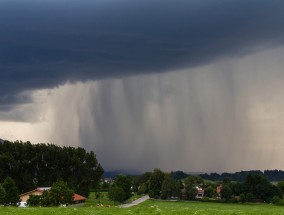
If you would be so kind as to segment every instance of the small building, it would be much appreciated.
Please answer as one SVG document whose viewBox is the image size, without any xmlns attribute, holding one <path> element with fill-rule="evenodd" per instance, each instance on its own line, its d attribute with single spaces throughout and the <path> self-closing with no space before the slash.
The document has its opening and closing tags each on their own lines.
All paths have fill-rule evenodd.
<svg viewBox="0 0 284 215">
<path fill-rule="evenodd" d="M 217 186 L 216 191 L 217 195 L 220 196 L 221 196 L 222 186 L 222 184 L 221 184 Z"/>
<path fill-rule="evenodd" d="M 73 197 L 73 205 L 78 205 L 76 206 L 83 205 L 84 205 L 86 200 L 86 198 L 78 194 L 74 194 Z"/>
<path fill-rule="evenodd" d="M 106 178 L 105 177 L 104 182 L 108 184 L 112 184 L 113 182 L 113 178 Z"/>
<path fill-rule="evenodd" d="M 52 188 L 50 187 L 39 187 L 34 190 L 24 193 L 20 195 L 20 204 L 23 204 L 27 202 L 31 194 L 32 195 L 37 195 L 41 196 L 42 195 L 44 191 L 49 190 Z M 80 195 L 75 193 L 73 196 L 73 200 L 72 205 L 77 206 L 83 206 L 85 204 L 86 198 Z"/>
<path fill-rule="evenodd" d="M 196 186 L 197 192 L 196 199 L 202 199 L 204 196 L 204 189 L 202 187 Z"/>
<path fill-rule="evenodd" d="M 45 190 L 49 190 L 51 188 L 49 187 L 39 187 L 34 190 L 21 194 L 20 197 L 21 202 L 27 202 L 27 199 L 28 201 L 30 195 L 40 195 L 38 196 L 42 195 Z"/>
</svg>

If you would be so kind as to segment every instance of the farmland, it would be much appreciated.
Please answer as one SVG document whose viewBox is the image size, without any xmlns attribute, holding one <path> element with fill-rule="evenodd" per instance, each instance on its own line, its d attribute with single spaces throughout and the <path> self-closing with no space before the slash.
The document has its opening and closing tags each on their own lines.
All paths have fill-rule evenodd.
<svg viewBox="0 0 284 215">
<path fill-rule="evenodd" d="M 90 215 L 99 215 L 116 214 L 120 215 L 133 214 L 139 214 L 143 215 L 152 214 L 178 214 L 176 215 L 183 214 L 208 215 L 232 214 L 237 215 L 255 215 L 263 214 L 275 215 L 284 214 L 284 207 L 267 204 L 232 204 L 196 202 L 175 202 L 152 200 L 148 200 L 148 201 L 138 206 L 130 208 L 120 208 L 115 206 L 107 207 L 98 207 L 92 206 L 77 208 L 58 208 L 52 207 L 48 208 L 32 207 L 25 208 L 7 207 L 0 207 L 0 214 L 3 215 L 7 214 L 20 215 L 30 215 L 41 214 L 45 215 L 54 214 L 61 215 L 59 214 Z"/>
</svg>

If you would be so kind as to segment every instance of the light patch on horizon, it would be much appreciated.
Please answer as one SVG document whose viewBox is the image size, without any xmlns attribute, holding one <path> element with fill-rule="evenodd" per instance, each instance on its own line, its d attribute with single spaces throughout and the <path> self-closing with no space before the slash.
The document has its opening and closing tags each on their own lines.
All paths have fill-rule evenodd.
<svg viewBox="0 0 284 215">
<path fill-rule="evenodd" d="M 23 123 L 1 122 L 0 138 L 12 140 L 20 139 L 35 142 L 48 142 L 60 145 L 81 146 L 96 153 L 99 161 L 105 169 L 136 169 L 144 171 L 158 167 L 168 171 L 181 169 L 187 171 L 235 171 L 249 169 L 283 169 L 284 113 L 284 99 L 282 95 L 284 91 L 284 48 L 282 47 L 239 58 L 226 58 L 212 64 L 192 69 L 161 74 L 144 75 L 120 79 L 70 84 L 66 84 L 50 90 L 35 91 L 34 115 L 40 120 L 29 123 Z M 21 113 L 30 115 L 30 111 L 26 109 Z"/>
</svg>

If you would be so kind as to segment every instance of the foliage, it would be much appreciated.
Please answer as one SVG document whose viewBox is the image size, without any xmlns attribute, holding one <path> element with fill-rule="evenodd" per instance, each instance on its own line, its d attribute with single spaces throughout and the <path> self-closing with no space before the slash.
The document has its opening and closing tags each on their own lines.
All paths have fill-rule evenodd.
<svg viewBox="0 0 284 215">
<path fill-rule="evenodd" d="M 39 195 L 30 195 L 28 201 L 27 199 L 27 204 L 30 206 L 37 206 L 41 205 L 41 196 Z"/>
<path fill-rule="evenodd" d="M 274 196 L 272 199 L 272 201 L 270 201 L 274 204 L 278 204 L 277 203 L 281 202 L 281 198 L 280 200 L 279 196 Z"/>
<path fill-rule="evenodd" d="M 196 188 L 197 187 L 192 187 L 187 190 L 186 191 L 186 199 L 189 200 L 195 200 L 198 192 Z"/>
<path fill-rule="evenodd" d="M 67 204 L 72 203 L 73 199 L 73 197 L 74 191 L 68 187 L 68 186 L 65 182 L 61 181 L 57 181 L 59 182 L 54 183 L 51 188 L 49 192 L 49 195 L 52 202 L 54 206 L 57 206 L 61 204 Z"/>
<path fill-rule="evenodd" d="M 114 201 L 114 202 L 116 201 L 121 203 L 126 199 L 126 195 L 124 190 L 120 187 L 119 187 L 113 186 L 115 187 L 111 187 L 108 194 L 109 198 L 110 199 Z"/>
<path fill-rule="evenodd" d="M 176 180 L 180 180 L 185 178 L 189 176 L 189 175 L 185 173 L 182 171 L 173 171 L 170 173 L 172 178 Z"/>
<path fill-rule="evenodd" d="M 264 175 L 260 174 L 249 174 L 246 179 L 244 183 L 244 192 L 246 193 L 250 193 L 257 199 L 261 199 L 267 202 L 271 200 L 273 197 L 274 196 L 278 196 L 282 198 L 282 194 L 280 189 L 277 187 L 271 184 Z"/>
<path fill-rule="evenodd" d="M 2 185 L 6 193 L 5 195 L 4 202 L 5 205 L 16 205 L 19 201 L 20 200 L 19 197 L 18 189 L 17 188 L 15 182 L 12 178 L 8 177 L 4 180 L 4 181 Z"/>
<path fill-rule="evenodd" d="M 249 174 L 259 174 L 263 175 L 270 181 L 279 181 L 283 180 L 284 176 L 284 171 L 280 170 L 266 170 L 263 172 L 259 170 L 253 170 L 249 171 L 243 171 L 232 173 L 225 173 L 219 174 L 215 173 L 207 174 L 200 174 L 201 177 L 207 180 L 220 181 L 221 181 L 225 178 L 229 178 L 233 181 L 243 182 Z"/>
<path fill-rule="evenodd" d="M 54 202 L 49 194 L 49 191 L 45 190 L 41 196 L 41 205 L 44 206 L 53 206 L 53 204 Z"/>
<path fill-rule="evenodd" d="M 149 187 L 148 185 L 149 191 L 149 196 L 152 198 L 159 198 L 161 193 L 162 185 L 165 175 L 166 174 L 159 169 L 154 169 L 154 170 L 149 179 Z"/>
<path fill-rule="evenodd" d="M 231 183 L 231 179 L 232 178 L 226 177 L 222 180 L 222 184 L 225 185 L 230 185 Z"/>
<path fill-rule="evenodd" d="M 241 196 L 240 197 L 239 201 L 243 203 L 248 202 L 253 202 L 254 198 L 253 194 L 251 193 L 245 193 L 247 194 L 243 193 L 239 195 Z"/>
<path fill-rule="evenodd" d="M 245 198 L 247 202 L 252 202 L 254 198 L 254 195 L 251 193 L 247 193 L 246 195 L 245 193 Z"/>
<path fill-rule="evenodd" d="M 229 185 L 230 189 L 231 187 L 232 193 L 234 196 L 238 196 L 242 193 L 244 192 L 244 187 L 243 183 L 237 182 L 231 182 Z"/>
<path fill-rule="evenodd" d="M 144 194 L 148 193 L 148 187 L 147 183 L 143 183 L 139 186 L 138 193 L 139 194 Z"/>
<path fill-rule="evenodd" d="M 243 203 L 247 202 L 246 201 L 246 197 L 244 193 L 240 194 L 240 196 L 239 201 Z"/>
<path fill-rule="evenodd" d="M 8 176 L 14 179 L 19 190 L 22 193 L 35 189 L 37 187 L 48 187 L 58 180 L 66 181 L 76 193 L 84 196 L 88 196 L 89 191 L 93 184 L 97 183 L 103 174 L 103 170 L 100 164 L 98 163 L 94 152 L 86 152 L 84 148 L 62 147 L 51 144 L 36 144 L 34 145 L 29 142 L 18 141 L 14 142 L 5 141 L 0 144 L 0 180 L 4 180 Z"/>
<path fill-rule="evenodd" d="M 203 178 L 202 178 L 199 176 L 191 175 L 193 176 L 188 176 L 185 180 L 184 182 L 186 190 L 187 189 L 191 189 L 189 188 L 194 187 L 200 185 L 204 185 L 204 181 Z"/>
<path fill-rule="evenodd" d="M 86 206 L 90 206 L 92 207 L 97 205 L 101 205 L 106 206 L 112 205 L 114 204 L 113 200 L 109 199 L 109 197 L 108 192 L 100 192 L 100 197 L 98 198 L 97 199 L 96 192 L 90 192 L 89 196 L 85 203 Z"/>
<path fill-rule="evenodd" d="M 161 198 L 164 199 L 170 198 L 172 196 L 176 196 L 177 192 L 176 194 L 177 187 L 176 182 L 169 174 L 165 174 L 165 176 L 162 184 L 161 191 Z"/>
<path fill-rule="evenodd" d="M 4 204 L 5 200 L 6 192 L 3 186 L 0 184 L 0 205 Z"/>
<path fill-rule="evenodd" d="M 204 181 L 200 176 L 196 176 L 192 175 L 187 177 L 184 182 L 185 188 L 185 199 L 192 200 L 194 200 L 195 199 L 198 192 L 196 187 L 200 185 L 204 186 Z"/>
<path fill-rule="evenodd" d="M 123 201 L 131 197 L 131 181 L 129 177 L 122 174 L 118 174 L 120 175 L 117 175 L 115 179 L 114 184 L 115 187 L 119 187 L 123 189 L 125 197 L 124 195 L 124 197 Z"/>
<path fill-rule="evenodd" d="M 221 198 L 227 201 L 232 197 L 232 192 L 231 188 L 227 185 L 223 185 L 222 188 L 221 194 Z"/>
<path fill-rule="evenodd" d="M 210 186 L 206 188 L 205 191 L 205 196 L 209 198 L 212 198 L 213 197 L 215 193 L 213 188 Z"/>
<path fill-rule="evenodd" d="M 69 204 L 73 202 L 73 197 L 74 191 L 68 187 L 66 183 L 62 181 L 57 181 L 59 182 L 54 183 L 51 188 L 50 190 L 45 190 L 42 195 L 30 195 L 27 203 L 31 206 L 58 206 L 61 204 Z"/>
<path fill-rule="evenodd" d="M 282 192 L 284 195 L 284 180 L 280 181 L 279 181 L 277 185 L 277 186 Z"/>
</svg>

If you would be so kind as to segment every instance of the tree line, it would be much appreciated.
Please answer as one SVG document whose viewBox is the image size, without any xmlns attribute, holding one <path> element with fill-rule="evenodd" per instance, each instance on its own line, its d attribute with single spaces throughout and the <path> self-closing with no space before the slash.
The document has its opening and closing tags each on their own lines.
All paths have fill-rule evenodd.
<svg viewBox="0 0 284 215">
<path fill-rule="evenodd" d="M 259 170 L 252 170 L 248 171 L 243 171 L 232 173 L 226 173 L 226 172 L 221 174 L 215 173 L 207 174 L 207 173 L 198 175 L 207 180 L 219 181 L 222 180 L 226 178 L 229 178 L 233 181 L 245 181 L 246 177 L 250 174 L 261 174 L 265 176 L 269 181 L 279 181 L 283 180 L 284 176 L 284 171 L 280 170 L 264 170 L 263 172 Z M 179 173 L 177 172 L 173 172 L 173 174 Z"/>
<path fill-rule="evenodd" d="M 151 198 L 162 199 L 197 200 L 198 188 L 200 188 L 203 192 L 203 200 L 210 201 L 239 202 L 267 202 L 278 203 L 282 201 L 284 190 L 284 180 L 281 181 L 276 185 L 271 184 L 265 175 L 258 172 L 248 174 L 242 182 L 233 181 L 229 178 L 225 178 L 217 182 L 205 180 L 200 176 L 190 175 L 182 179 L 176 179 L 176 175 L 171 173 L 165 173 L 159 169 L 155 169 L 151 172 L 147 172 L 142 175 L 136 176 L 129 176 L 119 175 L 114 179 L 114 183 L 110 185 L 109 192 L 109 196 L 112 200 L 122 202 L 131 196 L 131 193 L 148 194 Z M 217 193 L 217 186 L 221 188 Z"/>
<path fill-rule="evenodd" d="M 90 189 L 100 180 L 103 173 L 103 169 L 100 164 L 99 164 L 93 151 L 88 152 L 84 149 L 79 147 L 78 148 L 70 147 L 62 147 L 52 144 L 32 144 L 28 142 L 17 141 L 13 142 L 7 141 L 2 141 L 0 144 L 0 181 L 4 181 L 8 176 L 14 180 L 19 192 L 22 193 L 32 190 L 38 187 L 51 187 L 53 183 L 61 180 L 67 183 L 74 192 L 84 196 L 88 197 Z"/>
</svg>

